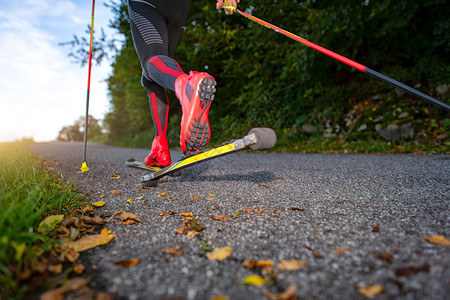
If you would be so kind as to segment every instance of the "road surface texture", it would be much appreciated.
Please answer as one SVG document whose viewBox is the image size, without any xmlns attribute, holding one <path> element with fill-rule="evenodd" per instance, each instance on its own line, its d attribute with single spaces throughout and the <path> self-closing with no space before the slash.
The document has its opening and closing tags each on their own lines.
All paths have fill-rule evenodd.
<svg viewBox="0 0 450 300">
<path fill-rule="evenodd" d="M 99 201 L 102 194 L 107 205 L 95 210 L 106 219 L 116 211 L 134 212 L 143 222 L 124 226 L 119 221 L 105 225 L 118 237 L 108 244 L 82 253 L 80 261 L 89 268 L 92 289 L 112 292 L 116 299 L 210 299 L 220 295 L 233 299 L 267 299 L 267 291 L 277 295 L 295 284 L 297 299 L 364 299 L 360 287 L 381 285 L 384 291 L 378 294 L 377 299 L 450 299 L 450 247 L 428 242 L 425 238 L 440 234 L 450 239 L 450 155 L 291 154 L 237 153 L 208 161 L 184 170 L 182 176 L 160 181 L 158 187 L 145 189 L 137 184 L 144 171 L 125 167 L 125 161 L 132 157 L 141 160 L 149 153 L 144 149 L 129 149 L 92 144 L 88 145 L 88 164 L 90 171 L 82 174 L 79 170 L 82 162 L 82 143 L 56 143 L 31 144 L 32 151 L 48 160 L 54 160 L 66 179 L 73 179 L 92 202 Z M 245 259 L 269 260 L 274 263 L 271 280 L 261 286 L 241 284 L 248 275 L 268 276 L 259 268 L 252 269 L 242 266 Z M 192 237 L 174 233 L 182 224 L 182 212 L 192 213 L 205 228 L 199 235 Z M 207 250 L 226 246 L 232 247 L 232 255 L 221 261 L 211 261 L 206 256 Z M 304 260 L 308 264 L 297 270 L 279 272 L 278 264 L 284 260 Z M 139 258 L 139 264 L 129 268 L 114 264 L 111 260 L 121 261 Z M 162 252 L 169 248 L 183 249 L 183 254 L 176 256 Z M 228 221 L 214 220 L 215 216 L 229 217 Z M 177 211 L 174 215 L 160 216 L 166 211 Z M 174 151 L 173 158 L 178 159 L 182 153 Z M 112 190 L 120 191 L 119 195 L 110 194 Z"/>
</svg>

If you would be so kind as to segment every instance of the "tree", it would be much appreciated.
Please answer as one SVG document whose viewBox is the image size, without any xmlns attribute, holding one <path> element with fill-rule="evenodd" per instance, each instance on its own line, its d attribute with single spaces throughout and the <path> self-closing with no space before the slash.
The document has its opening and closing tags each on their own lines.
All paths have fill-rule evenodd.
<svg viewBox="0 0 450 300">
<path fill-rule="evenodd" d="M 218 90 L 210 115 L 214 140 L 220 141 L 243 134 L 251 127 L 265 126 L 274 128 L 288 140 L 305 134 L 299 128 L 308 123 L 323 127 L 333 124 L 336 130 L 346 131 L 345 140 L 348 136 L 346 116 L 354 111 L 354 107 L 364 107 L 355 118 L 359 118 L 370 107 L 382 110 L 398 105 L 407 109 L 418 118 L 423 114 L 423 107 L 433 114 L 439 113 L 439 109 L 412 97 L 407 97 L 407 101 L 400 102 L 392 87 L 357 71 L 335 60 L 239 16 L 228 16 L 216 11 L 214 1 L 191 1 L 190 17 L 187 28 L 180 41 L 175 58 L 186 72 L 190 70 L 207 70 L 218 80 Z M 300 1 L 296 0 L 278 1 L 249 0 L 241 4 L 241 9 L 378 71 L 412 86 L 420 85 L 420 90 L 444 101 L 449 98 L 435 93 L 438 84 L 447 84 L 450 77 L 450 10 L 446 9 L 446 0 L 350 1 L 312 0 Z M 114 144 L 133 146 L 147 146 L 151 143 L 153 128 L 148 106 L 148 98 L 140 84 L 141 70 L 131 37 L 125 0 L 116 0 L 109 4 L 115 15 L 110 25 L 124 36 L 123 44 L 116 54 L 112 74 L 108 81 L 112 107 L 112 111 L 104 118 L 109 127 L 111 139 Z M 173 144 L 177 144 L 181 111 L 177 105 L 171 105 L 169 131 L 169 139 Z M 173 104 L 177 103 L 173 94 L 169 94 Z"/>
<path fill-rule="evenodd" d="M 59 141 L 84 141 L 85 123 L 85 117 L 81 116 L 73 125 L 66 126 L 62 128 L 59 132 L 57 139 Z M 93 141 L 98 141 L 102 140 L 104 135 L 103 130 L 98 120 L 91 116 L 89 116 L 88 125 L 88 140 Z"/>
</svg>

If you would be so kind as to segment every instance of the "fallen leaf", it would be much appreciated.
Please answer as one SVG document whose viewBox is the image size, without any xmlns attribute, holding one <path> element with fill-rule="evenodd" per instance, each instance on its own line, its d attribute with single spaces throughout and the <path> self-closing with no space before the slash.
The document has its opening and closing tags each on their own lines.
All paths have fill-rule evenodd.
<svg viewBox="0 0 450 300">
<path fill-rule="evenodd" d="M 193 215 L 193 214 L 188 212 L 184 212 L 180 214 L 181 216 L 186 217 L 192 217 Z"/>
<path fill-rule="evenodd" d="M 176 257 L 183 254 L 183 249 L 179 248 L 167 248 L 161 251 L 165 253 L 167 254 L 170 254 Z"/>
<path fill-rule="evenodd" d="M 38 232 L 41 233 L 45 233 L 52 230 L 56 228 L 59 222 L 60 222 L 64 219 L 64 215 L 52 215 L 47 217 L 39 223 L 38 228 Z"/>
<path fill-rule="evenodd" d="M 229 217 L 225 216 L 212 216 L 210 217 L 214 220 L 221 221 L 229 221 L 230 219 Z"/>
<path fill-rule="evenodd" d="M 333 199 L 339 199 L 339 196 L 332 196 Z"/>
<path fill-rule="evenodd" d="M 293 206 L 288 209 L 296 211 L 302 211 L 302 212 L 305 210 L 297 207 L 293 207 Z"/>
<path fill-rule="evenodd" d="M 124 225 L 130 225 L 135 224 L 135 221 L 131 219 L 127 219 L 129 220 L 125 220 L 121 221 L 121 224 Z"/>
<path fill-rule="evenodd" d="M 169 195 L 165 192 L 160 193 L 158 196 L 161 197 L 166 197 Z"/>
<path fill-rule="evenodd" d="M 187 236 L 191 238 L 192 238 L 200 234 L 200 232 L 196 231 L 188 231 L 186 235 Z"/>
<path fill-rule="evenodd" d="M 232 215 L 234 218 L 238 218 L 242 212 L 241 210 L 238 210 L 234 212 L 233 211 Z"/>
<path fill-rule="evenodd" d="M 114 189 L 108 192 L 113 195 L 118 195 L 116 196 L 120 195 L 124 195 L 125 194 Z"/>
<path fill-rule="evenodd" d="M 189 219 L 187 223 L 190 228 L 191 229 L 197 231 L 201 231 L 205 229 L 206 227 L 206 226 L 197 222 L 197 219 L 191 219 L 190 221 Z"/>
<path fill-rule="evenodd" d="M 144 196 L 139 196 L 134 199 L 136 200 L 140 200 L 144 198 Z"/>
<path fill-rule="evenodd" d="M 443 246 L 450 246 L 450 240 L 448 240 L 445 236 L 441 235 L 435 235 L 430 237 L 426 236 L 425 239 L 425 240 L 429 242 L 429 243 L 442 245 Z"/>
<path fill-rule="evenodd" d="M 140 263 L 139 259 L 133 258 L 134 259 L 119 261 L 111 260 L 112 263 L 125 267 L 131 267 L 135 266 Z"/>
<path fill-rule="evenodd" d="M 244 212 L 254 212 L 254 209 L 252 208 L 247 208 L 242 211 Z"/>
<path fill-rule="evenodd" d="M 107 196 L 103 194 L 99 196 L 99 199 L 101 199 Z"/>
<path fill-rule="evenodd" d="M 85 204 L 83 204 L 81 210 L 83 213 L 90 212 L 88 211 L 93 211 L 93 207 L 89 205 Z"/>
<path fill-rule="evenodd" d="M 97 207 L 101 207 L 105 205 L 107 203 L 103 200 L 99 201 L 92 203 L 93 206 L 99 208 Z"/>
<path fill-rule="evenodd" d="M 160 212 L 159 216 L 166 216 L 176 214 L 178 213 L 175 211 L 165 211 L 161 213 Z"/>
<path fill-rule="evenodd" d="M 89 249 L 109 243 L 110 241 L 116 237 L 116 235 L 114 234 L 103 235 L 101 234 L 98 234 L 94 235 L 88 235 L 84 236 L 78 240 L 74 241 L 70 241 L 62 245 L 63 248 L 68 249 L 72 249 L 77 252 L 81 252 Z"/>
<path fill-rule="evenodd" d="M 376 256 L 379 258 L 388 263 L 392 263 L 393 257 L 390 253 L 386 252 L 383 252 Z"/>
<path fill-rule="evenodd" d="M 243 284 L 250 285 L 260 286 L 263 285 L 269 281 L 269 279 L 258 275 L 250 275 L 243 279 L 242 282 Z"/>
<path fill-rule="evenodd" d="M 80 290 L 88 285 L 90 279 L 86 278 L 73 278 L 66 283 L 62 286 L 58 288 L 48 291 L 42 294 L 40 297 L 41 300 L 47 300 L 64 299 L 65 294 L 71 292 Z"/>
<path fill-rule="evenodd" d="M 274 262 L 271 260 L 263 260 L 259 261 L 252 259 L 247 259 L 243 261 L 243 266 L 250 269 L 259 268 L 271 267 L 274 266 Z"/>
<path fill-rule="evenodd" d="M 379 232 L 379 224 L 377 224 L 373 227 L 372 232 Z"/>
<path fill-rule="evenodd" d="M 207 196 L 212 197 L 216 197 L 216 195 L 214 194 L 210 194 Z"/>
<path fill-rule="evenodd" d="M 106 223 L 105 222 L 101 217 L 97 215 L 93 217 L 87 216 L 85 215 L 80 217 L 80 220 L 86 223 L 98 225 L 102 225 Z"/>
<path fill-rule="evenodd" d="M 257 185 L 260 187 L 267 188 L 268 190 L 269 186 L 268 185 L 262 184 Z"/>
<path fill-rule="evenodd" d="M 194 196 L 190 198 L 192 199 L 190 200 L 200 200 L 202 199 L 196 196 Z"/>
<path fill-rule="evenodd" d="M 335 247 L 335 252 L 337 256 L 338 254 L 338 256 L 348 251 L 349 251 L 353 250 L 349 247 L 343 248 L 338 247 Z"/>
<path fill-rule="evenodd" d="M 261 210 L 256 210 L 254 211 L 258 214 L 262 214 L 264 211 L 264 209 L 259 209 Z"/>
<path fill-rule="evenodd" d="M 272 300 L 292 300 L 296 299 L 295 294 L 297 290 L 297 286 L 295 285 L 291 285 L 283 292 L 279 294 L 274 294 L 267 291 L 265 293 L 268 298 Z"/>
<path fill-rule="evenodd" d="M 133 213 L 132 212 L 128 212 L 122 211 L 115 217 L 121 221 L 132 220 L 142 223 L 142 220 L 137 216 Z"/>
<path fill-rule="evenodd" d="M 425 265 L 417 267 L 413 266 L 396 269 L 395 274 L 399 277 L 407 277 L 413 274 L 420 272 L 428 272 L 430 268 L 428 264 L 425 264 Z"/>
<path fill-rule="evenodd" d="M 180 226 L 176 229 L 174 233 L 176 234 L 187 235 L 188 231 L 190 227 L 186 225 L 182 225 Z"/>
<path fill-rule="evenodd" d="M 362 287 L 359 287 L 359 292 L 366 297 L 372 298 L 384 292 L 384 288 L 383 286 L 379 284 L 374 284 L 376 285 L 370 285 Z"/>
<path fill-rule="evenodd" d="M 73 269 L 76 274 L 80 275 L 84 273 L 87 268 L 82 264 L 78 264 L 74 265 Z"/>
<path fill-rule="evenodd" d="M 218 210 L 220 209 L 220 206 L 216 204 L 212 206 L 214 207 L 214 208 Z"/>
<path fill-rule="evenodd" d="M 297 270 L 303 267 L 307 264 L 307 261 L 305 260 L 283 260 L 278 264 L 278 268 L 282 271 L 292 271 Z"/>
<path fill-rule="evenodd" d="M 120 179 L 122 177 L 118 174 L 111 174 L 111 179 L 114 180 Z"/>
<path fill-rule="evenodd" d="M 232 252 L 232 248 L 229 246 L 224 246 L 226 247 L 219 248 L 215 248 L 212 252 L 206 253 L 206 257 L 210 260 L 214 260 L 221 261 L 225 259 L 230 256 Z"/>
<path fill-rule="evenodd" d="M 212 249 L 206 242 L 202 241 L 201 242 L 202 248 L 203 250 L 208 252 L 212 251 Z"/>
<path fill-rule="evenodd" d="M 107 235 L 111 233 L 111 230 L 110 230 L 105 227 L 104 228 L 103 227 L 100 233 L 100 234 L 105 235 Z"/>
<path fill-rule="evenodd" d="M 131 204 L 132 202 L 133 204 L 133 200 L 131 199 L 127 199 L 126 202 Z"/>
</svg>

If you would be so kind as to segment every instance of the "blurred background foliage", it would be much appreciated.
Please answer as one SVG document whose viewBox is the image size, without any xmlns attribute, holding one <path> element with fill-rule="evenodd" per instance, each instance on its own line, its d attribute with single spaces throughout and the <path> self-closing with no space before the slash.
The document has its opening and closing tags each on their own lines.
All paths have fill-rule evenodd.
<svg viewBox="0 0 450 300">
<path fill-rule="evenodd" d="M 191 1 L 190 18 L 174 57 L 186 72 L 193 70 L 210 72 L 218 81 L 218 90 L 210 112 L 212 131 L 212 145 L 241 136 L 253 127 L 272 127 L 279 135 L 278 151 L 385 151 L 398 146 L 406 151 L 418 149 L 448 153 L 449 146 L 448 135 L 450 127 L 447 111 L 403 92 L 271 30 L 237 15 L 228 16 L 215 10 L 215 0 L 204 1 Z M 291 0 L 280 1 L 242 0 L 238 8 L 251 14 L 380 72 L 445 102 L 449 103 L 450 67 L 450 11 L 445 0 L 350 1 L 312 0 L 303 1 Z M 110 25 L 123 35 L 123 45 L 117 51 L 112 64 L 113 72 L 108 80 L 112 110 L 103 121 L 109 132 L 109 143 L 122 146 L 150 147 L 154 133 L 146 92 L 140 84 L 141 70 L 131 37 L 125 0 L 111 0 L 107 5 L 114 11 L 115 16 Z M 181 111 L 175 95 L 171 92 L 169 139 L 172 146 L 178 146 Z"/>
</svg>

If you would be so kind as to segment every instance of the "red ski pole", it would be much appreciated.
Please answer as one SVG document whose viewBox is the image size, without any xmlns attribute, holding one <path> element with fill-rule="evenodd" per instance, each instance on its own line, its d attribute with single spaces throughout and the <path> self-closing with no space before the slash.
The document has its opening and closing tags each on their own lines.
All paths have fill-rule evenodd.
<svg viewBox="0 0 450 300">
<path fill-rule="evenodd" d="M 361 64 L 336 53 L 289 32 L 281 28 L 246 13 L 232 6 L 224 6 L 221 8 L 227 9 L 233 12 L 237 12 L 238 14 L 247 18 L 259 24 L 269 28 L 290 38 L 314 49 L 322 53 L 346 64 L 358 70 L 404 90 L 418 97 L 440 106 L 450 111 L 450 105 L 436 99 L 413 88 L 367 67 Z"/>
<path fill-rule="evenodd" d="M 89 171 L 89 168 L 87 166 L 86 158 L 87 144 L 88 123 L 89 117 L 89 108 L 90 86 L 91 77 L 92 55 L 92 51 L 94 24 L 94 16 L 95 0 L 93 0 L 92 7 L 91 25 L 90 36 L 90 43 L 88 67 L 88 75 L 87 92 L 86 109 L 85 124 L 84 137 L 83 160 L 81 171 L 84 172 Z"/>
</svg>

